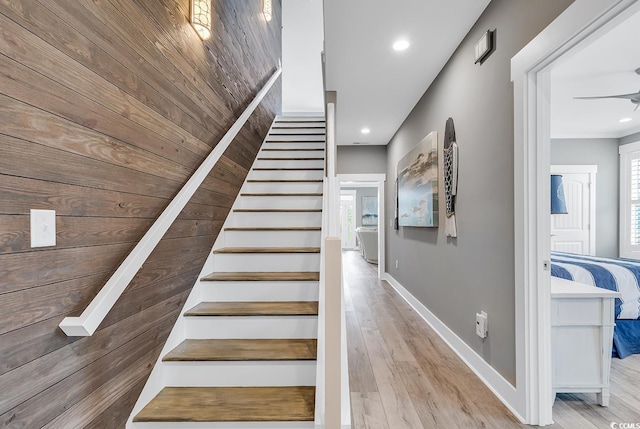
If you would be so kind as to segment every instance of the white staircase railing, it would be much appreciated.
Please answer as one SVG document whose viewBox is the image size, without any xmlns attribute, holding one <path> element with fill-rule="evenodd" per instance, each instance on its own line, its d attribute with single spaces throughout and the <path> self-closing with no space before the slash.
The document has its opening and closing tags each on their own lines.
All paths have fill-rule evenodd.
<svg viewBox="0 0 640 429">
<path fill-rule="evenodd" d="M 346 342 L 346 331 L 342 266 L 341 241 L 339 227 L 339 184 L 336 177 L 335 106 L 332 102 L 327 105 L 326 140 L 326 175 L 323 185 L 323 207 L 320 284 L 320 292 L 316 405 L 316 427 L 328 429 L 337 429 L 349 427 L 351 421 Z"/>
<path fill-rule="evenodd" d="M 63 319 L 59 326 L 68 336 L 90 336 L 96 331 L 98 327 L 152 252 L 225 151 L 280 75 L 282 70 L 280 66 L 278 68 L 200 166 L 166 208 L 140 241 L 114 273 L 104 286 L 79 317 L 67 317 Z"/>
</svg>

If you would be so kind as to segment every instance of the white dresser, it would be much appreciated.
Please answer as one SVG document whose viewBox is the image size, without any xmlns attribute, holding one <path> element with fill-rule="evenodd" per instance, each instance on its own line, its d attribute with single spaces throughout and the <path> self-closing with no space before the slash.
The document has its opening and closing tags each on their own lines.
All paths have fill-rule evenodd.
<svg viewBox="0 0 640 429">
<path fill-rule="evenodd" d="M 591 392 L 597 394 L 598 403 L 603 406 L 608 406 L 610 391 L 610 372 L 614 319 L 615 314 L 614 309 L 615 299 L 620 293 L 599 288 L 589 285 L 552 277 L 551 288 L 552 365 L 553 369 L 552 382 L 554 394 L 563 393 Z"/>
</svg>

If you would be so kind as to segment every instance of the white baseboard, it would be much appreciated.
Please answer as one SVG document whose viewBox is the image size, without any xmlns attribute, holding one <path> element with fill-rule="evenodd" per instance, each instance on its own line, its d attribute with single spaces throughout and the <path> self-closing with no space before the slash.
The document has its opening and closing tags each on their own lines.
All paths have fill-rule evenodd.
<svg viewBox="0 0 640 429">
<path fill-rule="evenodd" d="M 427 323 L 463 361 L 515 416 L 524 424 L 525 419 L 517 410 L 518 398 L 516 388 L 501 375 L 440 320 L 425 306 L 395 279 L 388 273 L 384 273 L 381 279 L 388 282 L 399 294 Z"/>
</svg>

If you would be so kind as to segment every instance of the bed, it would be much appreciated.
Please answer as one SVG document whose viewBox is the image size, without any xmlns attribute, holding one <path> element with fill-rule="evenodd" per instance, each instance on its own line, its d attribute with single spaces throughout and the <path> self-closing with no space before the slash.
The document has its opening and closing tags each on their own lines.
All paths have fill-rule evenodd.
<svg viewBox="0 0 640 429">
<path fill-rule="evenodd" d="M 621 298 L 617 299 L 615 305 L 616 325 L 614 331 L 614 339 L 613 356 L 623 358 L 640 352 L 640 261 L 589 256 L 560 252 L 551 252 L 551 275 L 557 277 L 593 285 L 602 288 L 621 292 Z"/>
</svg>

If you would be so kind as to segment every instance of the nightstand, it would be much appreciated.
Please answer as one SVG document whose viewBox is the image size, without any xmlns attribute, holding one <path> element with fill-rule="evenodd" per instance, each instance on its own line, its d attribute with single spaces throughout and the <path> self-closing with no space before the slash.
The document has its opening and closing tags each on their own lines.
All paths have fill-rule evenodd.
<svg viewBox="0 0 640 429">
<path fill-rule="evenodd" d="M 610 371 L 615 309 L 614 311 L 615 298 L 620 297 L 620 293 L 573 281 L 552 277 L 551 286 L 552 385 L 554 393 L 596 393 L 598 403 L 603 406 L 608 406 L 610 391 Z"/>
</svg>

